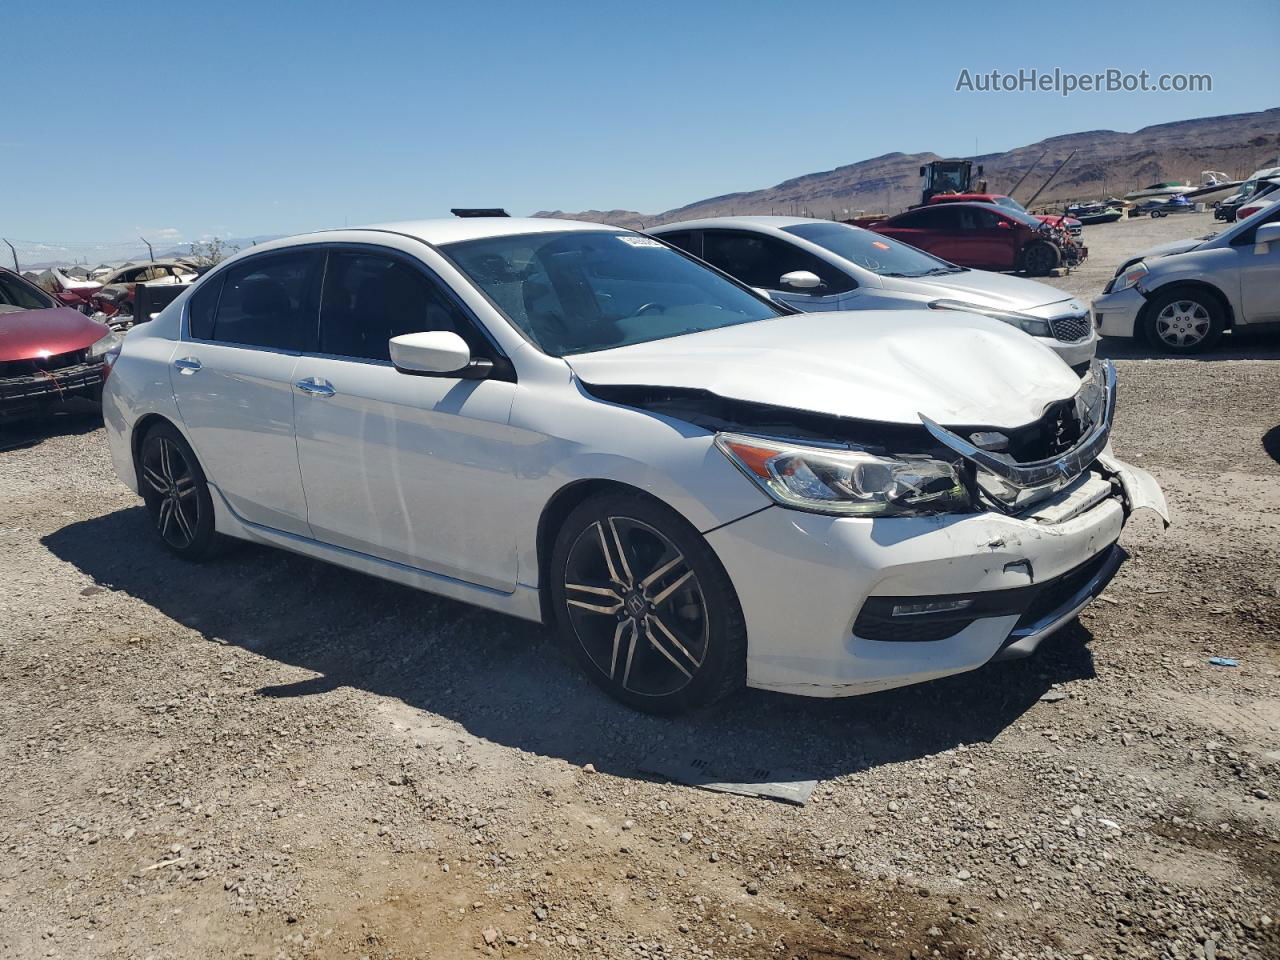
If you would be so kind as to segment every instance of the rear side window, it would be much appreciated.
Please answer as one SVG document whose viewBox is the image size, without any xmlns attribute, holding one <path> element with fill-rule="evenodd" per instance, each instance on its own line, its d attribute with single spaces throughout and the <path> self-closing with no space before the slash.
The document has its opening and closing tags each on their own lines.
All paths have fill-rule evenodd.
<svg viewBox="0 0 1280 960">
<path fill-rule="evenodd" d="M 896 227 L 919 229 L 959 229 L 960 208 L 944 204 L 933 207 L 923 208 L 902 215 L 890 225 Z"/>
<path fill-rule="evenodd" d="M 702 257 L 702 248 L 701 235 L 694 231 L 679 231 L 677 232 L 665 233 L 661 235 L 661 239 L 697 257 Z"/>
<path fill-rule="evenodd" d="M 224 272 L 212 278 L 192 294 L 188 309 L 190 336 L 196 339 L 208 340 L 212 339 L 214 317 L 225 276 Z"/>
<path fill-rule="evenodd" d="M 461 307 L 445 292 L 437 281 L 415 266 L 393 257 L 353 252 L 331 252 L 327 266 L 321 312 L 319 353 L 331 355 L 389 361 L 389 340 L 398 335 L 417 332 L 444 331 L 458 333 L 467 343 L 474 355 L 487 356 L 493 352 Z"/>
<path fill-rule="evenodd" d="M 292 351 L 306 351 L 314 340 L 317 317 L 318 290 L 323 254 L 313 249 L 254 258 L 228 270 L 215 314 L 211 339 L 222 342 Z"/>
</svg>

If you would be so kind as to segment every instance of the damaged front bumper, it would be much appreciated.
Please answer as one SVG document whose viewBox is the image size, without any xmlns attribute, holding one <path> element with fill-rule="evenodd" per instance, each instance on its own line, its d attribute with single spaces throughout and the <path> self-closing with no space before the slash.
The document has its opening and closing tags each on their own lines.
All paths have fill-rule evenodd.
<svg viewBox="0 0 1280 960">
<path fill-rule="evenodd" d="M 34 370 L 0 375 L 0 417 L 17 417 L 31 414 L 51 404 L 76 397 L 94 400 L 100 399 L 105 367 L 101 358 L 50 370 Z"/>
<path fill-rule="evenodd" d="M 1157 484 L 1148 474 L 1105 454 L 1069 487 L 1015 517 L 997 512 L 875 519 L 839 518 L 772 507 L 710 532 L 707 537 L 735 584 L 748 629 L 748 686 L 812 696 L 839 697 L 873 692 L 972 670 L 991 661 L 1025 655 L 1073 618 L 1105 587 L 1124 559 L 1117 542 L 1127 517 L 1138 508 L 1151 508 L 1167 522 L 1167 510 Z"/>
</svg>

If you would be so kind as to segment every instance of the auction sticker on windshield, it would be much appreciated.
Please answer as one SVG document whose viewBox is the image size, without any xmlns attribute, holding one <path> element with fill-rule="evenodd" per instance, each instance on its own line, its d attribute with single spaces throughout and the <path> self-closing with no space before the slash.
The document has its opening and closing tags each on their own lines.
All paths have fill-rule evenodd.
<svg viewBox="0 0 1280 960">
<path fill-rule="evenodd" d="M 618 238 L 623 242 L 633 247 L 643 247 L 664 249 L 665 245 L 658 241 L 648 237 L 623 235 Z"/>
</svg>

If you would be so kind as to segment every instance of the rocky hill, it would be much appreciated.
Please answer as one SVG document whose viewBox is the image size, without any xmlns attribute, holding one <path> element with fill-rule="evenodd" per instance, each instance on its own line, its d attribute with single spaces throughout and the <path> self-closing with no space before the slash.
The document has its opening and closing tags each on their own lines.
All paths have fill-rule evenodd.
<svg viewBox="0 0 1280 960">
<path fill-rule="evenodd" d="M 1059 206 L 1068 201 L 1123 194 L 1144 184 L 1164 180 L 1198 180 L 1201 171 L 1210 169 L 1244 177 L 1263 164 L 1276 162 L 1280 147 L 1280 107 L 1264 111 L 1189 120 L 1150 126 L 1131 133 L 1097 130 L 1057 136 L 1000 153 L 984 154 L 973 159 L 983 165 L 991 192 L 1009 192 L 1030 169 L 1015 197 L 1026 203 L 1066 158 L 1072 157 L 1036 200 L 1036 207 Z M 838 217 L 847 212 L 896 212 L 919 200 L 920 185 L 919 166 L 940 157 L 933 153 L 907 154 L 896 152 L 820 172 L 803 175 L 763 189 L 717 196 L 659 213 L 648 214 L 624 209 L 579 212 L 541 211 L 533 215 L 602 222 L 633 228 L 684 219 L 731 214 L 768 213 Z"/>
</svg>

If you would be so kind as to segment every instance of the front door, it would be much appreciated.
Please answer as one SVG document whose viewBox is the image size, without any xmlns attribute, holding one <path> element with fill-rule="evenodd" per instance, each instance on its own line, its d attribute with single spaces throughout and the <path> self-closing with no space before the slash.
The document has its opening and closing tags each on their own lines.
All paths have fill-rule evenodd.
<svg viewBox="0 0 1280 960">
<path fill-rule="evenodd" d="M 1252 234 L 1256 234 L 1256 226 L 1232 248 L 1236 252 L 1240 281 L 1240 298 L 1242 309 L 1242 316 L 1236 319 L 1242 323 L 1259 323 L 1280 322 L 1280 243 L 1270 243 L 1264 251 L 1254 242 Z M 1275 223 L 1280 222 L 1280 208 L 1269 217 L 1264 218 L 1265 222 Z"/>
<path fill-rule="evenodd" d="M 450 329 L 467 339 L 474 356 L 494 357 L 496 352 L 464 306 L 419 262 L 377 246 L 330 251 L 323 294 L 318 351 L 300 358 L 296 372 L 297 447 L 310 524 L 316 540 L 500 590 L 513 591 L 516 580 L 516 544 L 504 511 L 492 507 L 510 499 L 514 473 L 512 453 L 520 447 L 508 422 L 516 384 L 498 376 L 482 380 L 400 373 L 390 362 L 388 340 L 403 333 Z"/>
<path fill-rule="evenodd" d="M 189 305 L 187 335 L 175 351 L 169 377 L 187 435 L 208 479 L 239 517 L 249 522 L 305 536 L 310 535 L 294 437 L 294 370 L 301 352 L 314 338 L 323 254 L 312 249 L 295 250 L 250 258 L 213 276 L 196 291 Z"/>
</svg>

